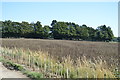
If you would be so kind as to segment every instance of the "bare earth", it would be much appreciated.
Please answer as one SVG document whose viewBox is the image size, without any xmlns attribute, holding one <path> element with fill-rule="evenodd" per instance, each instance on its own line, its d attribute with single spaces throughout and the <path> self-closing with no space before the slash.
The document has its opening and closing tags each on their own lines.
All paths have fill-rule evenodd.
<svg viewBox="0 0 120 80">
<path fill-rule="evenodd" d="M 27 77 L 18 71 L 10 70 L 9 70 L 5 67 L 3 66 L 1 62 L 0 63 L 0 80 L 3 78 L 27 78 Z"/>
</svg>

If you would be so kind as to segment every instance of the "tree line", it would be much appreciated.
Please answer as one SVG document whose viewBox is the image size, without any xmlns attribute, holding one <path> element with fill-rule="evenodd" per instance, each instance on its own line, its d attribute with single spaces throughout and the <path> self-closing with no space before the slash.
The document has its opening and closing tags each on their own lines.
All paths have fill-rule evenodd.
<svg viewBox="0 0 120 80">
<path fill-rule="evenodd" d="M 54 19 L 51 23 L 51 26 L 46 25 L 44 26 L 43 27 L 40 21 L 38 21 L 35 23 L 30 23 L 23 21 L 21 23 L 19 22 L 15 22 L 8 20 L 5 21 L 0 21 L 0 33 L 2 34 L 2 38 L 12 38 L 10 37 L 19 38 L 34 38 L 47 39 L 51 38 L 56 39 L 75 40 L 82 40 L 99 41 L 111 41 L 114 37 L 113 33 L 110 27 L 109 26 L 103 25 L 99 26 L 95 29 L 84 24 L 83 25 L 79 25 L 72 22 L 63 22 L 55 20 Z"/>
</svg>

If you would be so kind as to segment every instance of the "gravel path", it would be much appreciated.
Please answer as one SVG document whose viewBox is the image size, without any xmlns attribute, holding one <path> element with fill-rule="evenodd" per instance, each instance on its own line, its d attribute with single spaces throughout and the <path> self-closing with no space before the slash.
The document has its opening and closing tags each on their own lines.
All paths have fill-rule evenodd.
<svg viewBox="0 0 120 80">
<path fill-rule="evenodd" d="M 0 80 L 1 80 L 1 78 L 28 78 L 19 71 L 12 70 L 8 70 L 7 68 L 3 66 L 1 62 L 0 61 Z"/>
</svg>

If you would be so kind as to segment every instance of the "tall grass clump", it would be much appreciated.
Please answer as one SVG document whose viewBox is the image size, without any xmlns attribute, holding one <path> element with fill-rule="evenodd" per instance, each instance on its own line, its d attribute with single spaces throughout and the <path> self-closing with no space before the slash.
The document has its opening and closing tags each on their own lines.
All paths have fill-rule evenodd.
<svg viewBox="0 0 120 80">
<path fill-rule="evenodd" d="M 3 47 L 1 49 L 1 54 L 4 59 L 9 60 L 15 63 L 17 63 L 23 65 L 27 68 L 31 70 L 32 71 L 40 73 L 42 73 L 44 78 L 116 78 L 119 76 L 116 76 L 113 71 L 109 69 L 109 65 L 108 67 L 106 61 L 103 61 L 102 58 L 95 59 L 93 62 L 92 60 L 85 58 L 87 57 L 83 56 L 79 58 L 78 57 L 76 61 L 72 60 L 70 56 L 64 57 L 63 56 L 62 61 L 57 60 L 50 55 L 46 52 L 38 51 L 32 51 L 28 49 L 28 50 L 13 48 L 11 49 Z"/>
</svg>

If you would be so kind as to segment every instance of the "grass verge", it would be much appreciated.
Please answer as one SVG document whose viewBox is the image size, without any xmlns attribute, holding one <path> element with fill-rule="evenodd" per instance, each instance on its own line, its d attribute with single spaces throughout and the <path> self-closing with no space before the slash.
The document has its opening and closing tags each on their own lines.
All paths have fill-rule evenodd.
<svg viewBox="0 0 120 80">
<path fill-rule="evenodd" d="M 14 63 L 10 61 L 6 60 L 1 57 L 0 58 L 0 62 L 2 62 L 4 66 L 8 69 L 13 70 L 20 71 L 28 77 L 32 79 L 39 80 L 37 79 L 43 78 L 43 75 L 39 73 L 30 71 L 25 69 L 22 65 Z"/>
</svg>

